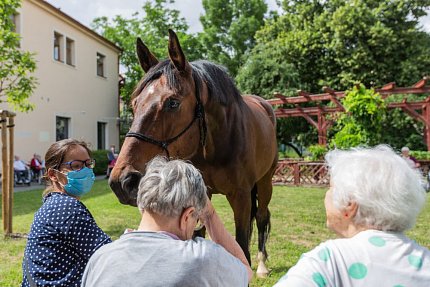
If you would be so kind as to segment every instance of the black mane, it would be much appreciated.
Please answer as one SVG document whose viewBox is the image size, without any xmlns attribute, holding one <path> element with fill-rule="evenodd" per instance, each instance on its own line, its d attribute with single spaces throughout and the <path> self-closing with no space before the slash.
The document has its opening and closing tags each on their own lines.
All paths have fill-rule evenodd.
<svg viewBox="0 0 430 287">
<path fill-rule="evenodd" d="M 192 75 L 195 81 L 199 93 L 204 82 L 207 85 L 210 99 L 215 101 L 225 106 L 228 106 L 234 103 L 241 104 L 243 100 L 239 91 L 224 67 L 204 60 L 199 60 L 190 63 L 192 70 Z M 147 72 L 145 76 L 139 83 L 133 93 L 132 98 L 140 94 L 147 84 L 161 77 L 161 75 L 165 75 L 167 79 L 167 83 L 170 88 L 176 90 L 180 88 L 181 83 L 179 79 L 177 70 L 173 65 L 170 60 L 164 60 Z"/>
</svg>

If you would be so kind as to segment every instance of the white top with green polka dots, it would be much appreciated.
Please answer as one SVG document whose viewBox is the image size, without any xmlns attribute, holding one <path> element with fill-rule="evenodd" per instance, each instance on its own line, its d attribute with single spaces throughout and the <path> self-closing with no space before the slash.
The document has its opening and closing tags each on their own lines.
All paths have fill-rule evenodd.
<svg viewBox="0 0 430 287">
<path fill-rule="evenodd" d="M 289 270 L 287 274 L 282 277 L 274 287 L 295 286 L 313 286 L 321 287 L 325 286 L 348 287 L 367 286 L 388 287 L 430 287 L 430 250 L 419 245 L 414 241 L 401 234 L 372 230 L 368 230 L 359 233 L 353 237 L 326 241 L 311 251 L 302 255 L 298 263 Z"/>
</svg>

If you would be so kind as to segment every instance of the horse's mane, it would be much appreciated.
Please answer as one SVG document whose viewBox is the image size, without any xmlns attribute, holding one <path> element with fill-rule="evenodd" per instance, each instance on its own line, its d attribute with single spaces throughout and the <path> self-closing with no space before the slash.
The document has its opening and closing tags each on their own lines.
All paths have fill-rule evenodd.
<svg viewBox="0 0 430 287">
<path fill-rule="evenodd" d="M 192 74 L 196 84 L 199 94 L 203 84 L 206 83 L 210 99 L 215 101 L 225 106 L 228 106 L 234 103 L 241 104 L 243 100 L 241 95 L 235 84 L 224 67 L 204 60 L 199 60 L 190 63 L 192 70 Z M 181 82 L 179 79 L 177 70 L 173 65 L 170 60 L 164 60 L 148 71 L 143 79 L 139 83 L 133 93 L 132 98 L 140 94 L 141 92 L 147 84 L 161 77 L 161 75 L 165 75 L 167 79 L 167 84 L 169 88 L 177 90 L 180 88 Z"/>
</svg>

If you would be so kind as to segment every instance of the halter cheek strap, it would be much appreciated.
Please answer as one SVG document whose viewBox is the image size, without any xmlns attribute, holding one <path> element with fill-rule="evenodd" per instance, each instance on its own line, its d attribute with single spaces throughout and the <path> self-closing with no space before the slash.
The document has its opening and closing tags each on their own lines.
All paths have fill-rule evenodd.
<svg viewBox="0 0 430 287">
<path fill-rule="evenodd" d="M 193 72 L 193 77 L 195 85 L 196 104 L 195 113 L 193 118 L 191 122 L 177 135 L 169 139 L 163 141 L 155 139 L 138 132 L 133 132 L 129 131 L 124 137 L 133 137 L 146 142 L 156 145 L 160 147 L 165 151 L 168 158 L 170 158 L 168 147 L 171 143 L 175 142 L 178 138 L 185 134 L 188 129 L 190 129 L 194 122 L 199 118 L 200 143 L 204 148 L 206 141 L 206 136 L 207 128 L 205 120 L 205 116 L 204 107 L 201 102 L 200 95 L 200 88 L 197 84 L 196 77 Z"/>
</svg>

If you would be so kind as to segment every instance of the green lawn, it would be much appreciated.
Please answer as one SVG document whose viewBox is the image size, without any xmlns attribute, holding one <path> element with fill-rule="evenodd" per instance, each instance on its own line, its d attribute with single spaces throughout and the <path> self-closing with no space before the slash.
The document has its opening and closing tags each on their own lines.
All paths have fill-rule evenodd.
<svg viewBox="0 0 430 287">
<path fill-rule="evenodd" d="M 274 187 L 274 193 L 271 204 L 272 222 L 272 230 L 268 245 L 269 259 L 267 263 L 272 272 L 267 279 L 254 279 L 251 286 L 272 286 L 298 259 L 302 253 L 307 251 L 317 245 L 322 241 L 336 236 L 325 229 L 325 215 L 323 203 L 325 189 L 317 188 L 304 188 L 282 187 Z M 107 180 L 96 181 L 92 192 L 82 200 L 92 213 L 100 227 L 114 239 L 118 238 L 126 228 L 136 228 L 139 222 L 139 211 L 135 208 L 119 204 L 116 198 L 107 185 Z M 21 263 L 26 239 L 4 239 L 3 230 L 0 230 L 0 286 L 18 286 L 21 281 Z M 34 213 L 41 206 L 41 198 L 42 190 L 16 193 L 14 197 L 14 208 L 13 229 L 14 233 L 28 233 Z M 417 223 L 416 227 L 408 233 L 410 237 L 430 249 L 430 201 L 427 199 L 427 204 Z M 213 200 L 215 207 L 231 233 L 233 230 L 233 219 L 231 209 L 223 196 L 215 195 Z M 257 232 L 255 227 L 251 244 L 251 252 L 255 263 L 257 245 Z"/>
</svg>

